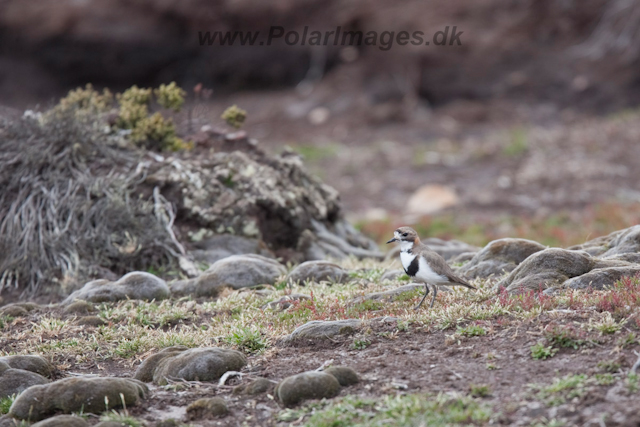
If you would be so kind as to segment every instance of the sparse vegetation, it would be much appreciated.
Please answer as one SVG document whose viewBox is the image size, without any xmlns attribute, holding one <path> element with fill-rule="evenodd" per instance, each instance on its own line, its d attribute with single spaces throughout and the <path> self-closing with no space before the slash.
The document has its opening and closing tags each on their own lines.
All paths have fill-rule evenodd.
<svg viewBox="0 0 640 427">
<path fill-rule="evenodd" d="M 568 375 L 561 378 L 556 378 L 551 385 L 545 386 L 533 385 L 532 389 L 537 390 L 536 397 L 551 406 L 557 406 L 572 398 L 582 396 L 585 391 L 585 387 L 587 383 L 587 376 L 583 374 L 577 374 L 575 375 Z"/>
<path fill-rule="evenodd" d="M 491 388 L 489 385 L 485 384 L 471 384 L 469 387 L 470 394 L 472 397 L 481 398 L 487 397 L 491 395 Z"/>
<path fill-rule="evenodd" d="M 598 312 L 592 307 L 627 281 L 605 291 L 562 291 L 550 297 L 537 291 L 516 295 L 501 292 L 496 295 L 489 283 L 477 280 L 478 292 L 444 292 L 431 310 L 413 310 L 419 293 L 412 298 L 354 303 L 354 298 L 363 296 L 363 285 L 370 292 L 379 292 L 402 282 L 380 282 L 381 270 L 372 269 L 372 262 L 345 260 L 342 265 L 360 271 L 345 283 L 321 284 L 292 284 L 271 288 L 268 299 L 253 291 L 233 291 L 211 301 L 196 301 L 189 298 L 161 301 L 126 301 L 96 304 L 98 316 L 107 322 L 107 326 L 85 329 L 75 325 L 72 319 L 51 311 L 26 324 L 22 321 L 6 322 L 4 333 L 15 337 L 10 352 L 20 354 L 43 353 L 61 367 L 71 359 L 79 366 L 108 363 L 125 366 L 162 348 L 180 345 L 188 348 L 218 346 L 240 350 L 254 360 L 272 360 L 283 348 L 279 341 L 299 326 L 313 320 L 361 319 L 365 326 L 354 334 L 329 340 L 326 344 L 353 353 L 366 350 L 375 355 L 378 346 L 392 345 L 409 358 L 431 346 L 410 344 L 441 333 L 442 340 L 457 337 L 445 345 L 454 353 L 471 345 L 481 348 L 465 349 L 465 361 L 480 364 L 475 368 L 512 373 L 510 363 L 499 363 L 504 356 L 499 349 L 485 346 L 494 340 L 509 344 L 530 331 L 541 341 L 530 348 L 531 359 L 547 360 L 545 367 L 557 363 L 551 359 L 560 350 L 609 352 L 614 344 L 620 348 L 636 345 L 635 332 L 602 335 L 601 325 L 611 325 L 613 319 L 620 332 L 635 328 L 635 322 L 615 320 L 609 311 Z M 385 386 L 392 378 L 379 378 L 384 390 L 404 393 L 400 397 L 344 398 L 281 411 L 276 417 L 291 422 L 301 419 L 310 425 L 378 425 L 390 416 L 397 417 L 399 425 L 409 425 L 417 419 L 433 420 L 434 426 L 473 422 L 483 426 L 492 410 L 474 400 L 502 394 L 500 384 L 474 382 L 468 386 L 469 397 L 429 396 L 429 401 L 398 386 Z M 584 396 L 592 387 L 611 387 L 621 383 L 630 394 L 638 387 L 637 378 L 623 376 L 619 359 L 601 358 L 590 366 L 600 371 L 589 377 L 579 372 L 532 386 L 532 393 L 524 393 L 520 398 L 534 398 L 551 407 Z M 264 310 L 264 303 L 292 293 L 306 293 L 311 299 L 294 300 L 285 310 Z M 452 378 L 458 378 L 455 364 L 450 369 L 439 364 L 434 369 L 439 369 Z M 171 384 L 166 390 L 190 390 L 190 384 Z M 386 317 L 396 319 L 396 323 L 380 323 L 378 319 Z M 333 416 L 337 424 L 325 424 Z M 575 318 L 575 312 L 590 314 Z M 308 353 L 304 346 L 295 352 Z"/>
<path fill-rule="evenodd" d="M 429 396 L 413 394 L 404 396 L 388 396 L 378 400 L 366 399 L 350 396 L 324 405 L 316 410 L 306 421 L 306 426 L 310 427 L 385 426 L 392 420 L 394 426 L 407 427 L 420 423 L 435 427 L 467 424 L 484 423 L 488 421 L 492 414 L 490 409 L 470 398 L 461 396 L 454 397 L 445 395 Z M 305 409 L 294 414 L 300 416 L 305 416 Z M 291 415 L 287 420 L 292 420 Z"/>
<path fill-rule="evenodd" d="M 557 350 L 550 346 L 545 346 L 541 343 L 538 343 L 531 347 L 531 354 L 532 358 L 539 360 L 544 360 L 552 357 L 556 354 Z"/>
<path fill-rule="evenodd" d="M 550 325 L 545 328 L 545 336 L 548 342 L 554 346 L 561 348 L 572 348 L 576 350 L 580 347 L 587 344 L 586 333 L 572 325 Z"/>
<path fill-rule="evenodd" d="M 482 327 L 478 325 L 468 325 L 470 326 L 462 327 L 458 327 L 457 331 L 455 332 L 459 335 L 469 337 L 477 336 L 481 336 L 486 334 L 486 330 Z"/>
<path fill-rule="evenodd" d="M 354 350 L 363 350 L 368 347 L 372 343 L 368 340 L 364 339 L 354 339 L 352 346 Z"/>
<path fill-rule="evenodd" d="M 263 351 L 268 345 L 267 341 L 259 329 L 251 326 L 245 326 L 241 327 L 238 327 L 233 330 L 224 338 L 226 342 L 232 344 L 240 350 L 250 353 L 255 353 Z"/>
<path fill-rule="evenodd" d="M 102 415 L 100 418 L 101 421 L 109 421 L 122 424 L 120 425 L 131 427 L 143 427 L 147 424 L 131 416 L 126 412 L 109 411 Z"/>
</svg>

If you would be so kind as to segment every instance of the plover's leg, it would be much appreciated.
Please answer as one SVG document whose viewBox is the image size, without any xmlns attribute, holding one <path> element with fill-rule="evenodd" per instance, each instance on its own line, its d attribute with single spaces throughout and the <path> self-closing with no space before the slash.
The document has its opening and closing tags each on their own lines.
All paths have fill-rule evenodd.
<svg viewBox="0 0 640 427">
<path fill-rule="evenodd" d="M 431 309 L 433 306 L 437 295 L 438 289 L 437 285 L 433 285 L 433 295 L 432 300 L 430 306 Z"/>
<path fill-rule="evenodd" d="M 421 306 L 429 293 L 428 283 L 427 285 L 425 282 L 425 293 L 422 299 L 418 305 L 414 308 L 414 310 L 418 310 Z"/>
</svg>

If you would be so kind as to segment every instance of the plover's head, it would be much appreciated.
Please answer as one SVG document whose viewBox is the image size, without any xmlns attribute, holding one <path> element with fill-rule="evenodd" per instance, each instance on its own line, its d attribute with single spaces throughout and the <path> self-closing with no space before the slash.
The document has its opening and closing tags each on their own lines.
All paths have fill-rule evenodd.
<svg viewBox="0 0 640 427">
<path fill-rule="evenodd" d="M 387 244 L 398 241 L 402 243 L 408 243 L 412 244 L 420 240 L 415 230 L 409 227 L 404 226 L 399 228 L 394 231 L 394 237 L 387 242 Z"/>
</svg>

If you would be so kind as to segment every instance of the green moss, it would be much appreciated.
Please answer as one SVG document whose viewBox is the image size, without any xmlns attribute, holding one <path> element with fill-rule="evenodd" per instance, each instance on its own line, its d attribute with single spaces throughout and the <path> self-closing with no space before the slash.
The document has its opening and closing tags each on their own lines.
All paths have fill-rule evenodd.
<svg viewBox="0 0 640 427">
<path fill-rule="evenodd" d="M 101 93 L 95 90 L 91 84 L 87 84 L 84 89 L 82 88 L 78 88 L 69 92 L 66 97 L 62 98 L 56 108 L 59 111 L 66 111 L 73 110 L 82 113 L 92 113 L 94 114 L 107 112 L 113 105 L 113 95 L 108 89 L 104 89 Z"/>
<path fill-rule="evenodd" d="M 171 83 L 167 85 L 161 84 L 158 88 L 154 90 L 154 94 L 158 103 L 162 106 L 167 109 L 171 109 L 175 111 L 179 111 L 184 104 L 186 92 L 184 90 L 177 86 L 175 82 L 171 82 Z"/>
<path fill-rule="evenodd" d="M 135 85 L 120 94 L 117 94 L 116 97 L 120 105 L 148 105 L 151 101 L 151 97 L 152 89 L 148 88 L 139 88 Z"/>
<path fill-rule="evenodd" d="M 235 128 L 239 129 L 244 123 L 247 117 L 247 113 L 245 110 L 241 109 L 235 105 L 233 105 L 225 110 L 221 116 L 222 119 L 226 121 L 227 124 Z"/>
</svg>

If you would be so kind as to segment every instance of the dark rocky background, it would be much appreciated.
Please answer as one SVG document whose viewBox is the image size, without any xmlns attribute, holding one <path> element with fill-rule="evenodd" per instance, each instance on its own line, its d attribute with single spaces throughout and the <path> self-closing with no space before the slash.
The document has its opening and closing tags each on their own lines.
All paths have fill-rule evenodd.
<svg viewBox="0 0 640 427">
<path fill-rule="evenodd" d="M 270 152 L 280 152 L 286 144 L 302 154 L 310 171 L 338 190 L 350 221 L 364 224 L 368 233 L 378 238 L 399 223 L 421 223 L 427 233 L 444 237 L 463 237 L 476 244 L 507 235 L 533 236 L 503 215 L 545 219 L 562 212 L 562 220 L 587 221 L 591 230 L 599 224 L 594 218 L 617 222 L 594 232 L 601 235 L 637 221 L 637 122 L 634 110 L 639 101 L 640 6 L 629 0 L 545 1 L 484 0 L 475 2 L 375 1 L 279 1 L 271 4 L 252 0 L 211 2 L 196 0 L 173 2 L 142 0 L 44 1 L 36 3 L 7 0 L 0 2 L 0 100 L 5 116 L 26 108 L 46 109 L 71 89 L 88 82 L 120 91 L 132 85 L 153 86 L 174 80 L 188 90 L 199 83 L 213 92 L 209 99 L 196 101 L 190 91 L 187 112 L 175 117 L 183 135 L 193 134 L 203 125 L 220 123 L 219 115 L 229 105 L 238 104 L 250 113 L 244 129 Z M 276 41 L 273 46 L 198 46 L 198 31 L 267 31 L 272 24 L 299 31 L 305 26 L 320 30 L 423 31 L 430 35 L 448 25 L 463 31 L 461 46 L 396 46 L 385 52 L 376 47 L 292 46 Z M 546 243 L 566 245 L 584 242 L 589 236 L 544 236 Z M 433 228 L 432 216 L 444 211 L 460 226 Z M 474 223 L 485 224 L 481 238 L 467 230 Z"/>
</svg>

